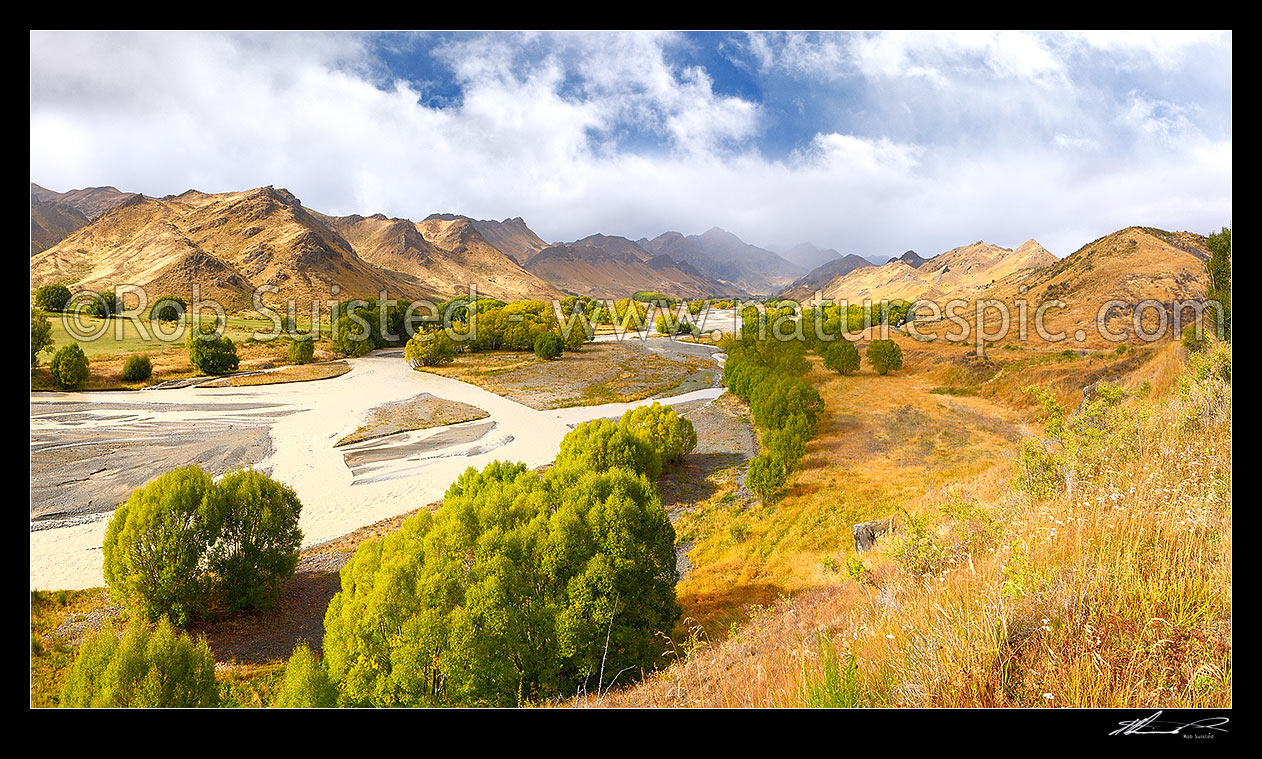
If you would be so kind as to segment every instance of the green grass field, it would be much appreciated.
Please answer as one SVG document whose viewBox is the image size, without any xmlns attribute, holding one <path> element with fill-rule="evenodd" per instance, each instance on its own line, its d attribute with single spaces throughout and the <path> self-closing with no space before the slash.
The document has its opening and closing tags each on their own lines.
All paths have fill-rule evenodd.
<svg viewBox="0 0 1262 759">
<path fill-rule="evenodd" d="M 137 322 L 127 318 L 104 320 L 94 317 L 70 314 L 50 313 L 48 317 L 51 323 L 55 349 L 73 342 L 78 343 L 88 357 L 179 349 L 184 347 L 183 337 L 186 333 L 187 324 L 157 323 L 157 330 L 148 320 L 142 319 Z M 239 345 L 251 340 L 256 333 L 269 333 L 274 325 L 269 320 L 256 318 L 228 317 L 225 335 Z M 276 341 L 278 345 L 288 345 L 290 339 L 281 336 Z M 306 331 L 308 324 L 299 322 L 299 330 Z"/>
</svg>

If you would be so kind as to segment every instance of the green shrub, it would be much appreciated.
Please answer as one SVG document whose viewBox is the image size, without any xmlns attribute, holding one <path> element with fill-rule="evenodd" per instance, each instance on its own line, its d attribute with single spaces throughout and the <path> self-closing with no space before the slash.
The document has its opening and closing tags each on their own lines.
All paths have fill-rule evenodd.
<svg viewBox="0 0 1262 759">
<path fill-rule="evenodd" d="M 623 683 L 661 661 L 665 638 L 679 617 L 673 529 L 653 485 L 643 477 L 621 469 L 586 472 L 560 465 L 542 477 L 521 464 L 494 462 L 481 471 L 470 469 L 449 488 L 437 512 L 423 511 L 405 521 L 399 532 L 362 544 L 341 573 L 342 588 L 329 605 L 325 618 L 324 661 L 345 705 L 473 705 L 512 706 L 571 694 L 584 686 L 590 693 Z"/>
<path fill-rule="evenodd" d="M 314 355 L 314 340 L 310 337 L 296 339 L 290 344 L 288 352 L 288 358 L 290 363 L 296 365 L 308 364 L 312 362 Z"/>
<path fill-rule="evenodd" d="M 633 429 L 606 419 L 599 419 L 581 423 L 563 438 L 556 461 L 557 468 L 573 467 L 579 471 L 596 472 L 618 467 L 643 475 L 655 481 L 662 471 L 662 454 L 647 433 L 640 429 Z"/>
<path fill-rule="evenodd" d="M 208 547 L 207 568 L 213 579 L 216 605 L 228 612 L 243 608 L 269 608 L 279 596 L 284 582 L 292 576 L 297 565 L 302 534 L 298 526 L 302 505 L 293 489 L 255 470 L 239 470 L 225 476 L 216 486 L 211 502 L 213 509 L 212 519 L 218 530 L 215 541 Z"/>
<path fill-rule="evenodd" d="M 578 351 L 584 343 L 592 339 L 594 332 L 587 321 L 579 321 L 576 319 L 575 323 L 571 324 L 569 331 L 564 337 L 565 349 L 572 352 Z"/>
<path fill-rule="evenodd" d="M 143 622 L 134 619 L 120 639 L 108 625 L 85 640 L 64 684 L 60 704 L 67 707 L 167 707 L 171 708 L 214 707 L 218 705 L 218 684 L 214 675 L 214 659 L 204 638 L 195 642 L 188 635 L 178 632 L 163 619 L 152 633 Z"/>
<path fill-rule="evenodd" d="M 878 374 L 884 375 L 891 371 L 901 369 L 903 365 L 902 349 L 892 340 L 872 340 L 867 347 L 866 358 L 868 362 Z"/>
<path fill-rule="evenodd" d="M 889 554 L 902 569 L 910 574 L 920 576 L 937 574 L 948 567 L 953 557 L 950 549 L 938 538 L 935 525 L 930 521 L 927 515 L 914 515 L 904 512 L 905 524 L 890 548 Z"/>
<path fill-rule="evenodd" d="M 788 472 L 783 459 L 772 451 L 763 450 L 751 461 L 746 478 L 746 485 L 765 502 L 770 502 L 786 481 Z"/>
<path fill-rule="evenodd" d="M 195 465 L 171 470 L 136 490 L 115 512 L 108 526 L 103 546 L 105 580 L 114 599 L 127 605 L 145 619 L 169 618 L 180 625 L 209 607 L 210 580 L 206 572 L 204 558 L 218 531 L 211 497 L 215 486 L 210 476 Z"/>
<path fill-rule="evenodd" d="M 816 389 L 800 377 L 787 377 L 780 375 L 773 379 L 759 384 L 750 395 L 750 406 L 755 425 L 765 429 L 775 429 L 783 426 L 792 415 L 801 415 L 807 420 L 808 426 L 807 434 L 812 433 L 815 422 L 823 409 L 823 402 Z"/>
<path fill-rule="evenodd" d="M 857 348 L 848 340 L 844 338 L 838 338 L 832 343 L 824 351 L 824 363 L 827 368 L 845 375 L 853 373 L 860 368 L 860 358 Z"/>
<path fill-rule="evenodd" d="M 619 423 L 629 429 L 637 429 L 645 432 L 659 451 L 664 464 L 676 463 L 695 448 L 697 441 L 696 433 L 691 421 L 680 417 L 671 407 L 655 402 L 651 405 L 638 407 L 625 412 Z"/>
<path fill-rule="evenodd" d="M 337 706 L 337 688 L 330 680 L 326 669 L 323 664 L 310 650 L 305 643 L 300 643 L 294 650 L 286 665 L 280 688 L 270 706 L 284 708 L 325 708 Z"/>
<path fill-rule="evenodd" d="M 281 585 L 293 573 L 301 535 L 297 526 L 301 506 L 292 490 L 255 471 L 229 473 L 218 486 L 196 465 L 169 471 L 137 490 L 116 511 L 109 524 L 103 545 L 105 580 L 114 599 L 129 606 L 139 616 L 149 619 L 168 617 L 179 625 L 194 617 L 210 617 L 221 611 L 247 607 L 264 608 L 274 600 Z"/>
<path fill-rule="evenodd" d="M 181 320 L 187 308 L 187 303 L 182 297 L 171 295 L 165 295 L 158 298 L 154 303 L 151 309 L 151 318 L 162 322 L 172 322 Z"/>
<path fill-rule="evenodd" d="M 1216 332 L 1220 340 L 1231 341 L 1231 276 L 1232 272 L 1231 253 L 1231 229 L 1223 227 L 1220 232 L 1209 234 L 1205 245 L 1212 253 L 1205 263 L 1207 278 L 1207 301 L 1218 304 L 1222 310 L 1220 320 L 1215 312 Z"/>
<path fill-rule="evenodd" d="M 122 374 L 122 380 L 129 382 L 138 382 L 148 380 L 152 374 L 152 367 L 151 362 L 147 354 L 133 354 L 129 356 L 125 363 Z"/>
<path fill-rule="evenodd" d="M 34 305 L 44 311 L 57 312 L 63 311 L 72 296 L 69 289 L 62 284 L 45 285 L 37 289 L 33 298 Z"/>
<path fill-rule="evenodd" d="M 56 383 L 64 390 L 72 390 L 81 387 L 89 376 L 89 362 L 83 351 L 77 343 L 72 343 L 59 349 L 55 354 L 50 364 L 50 370 Z"/>
<path fill-rule="evenodd" d="M 347 357 L 361 357 L 378 347 L 372 336 L 371 324 L 359 314 L 352 315 L 348 314 L 339 318 L 332 331 L 331 346 L 334 351 Z"/>
<path fill-rule="evenodd" d="M 233 341 L 225 336 L 215 337 L 213 327 L 204 324 L 189 330 L 186 342 L 191 364 L 203 373 L 213 375 L 229 373 L 238 370 L 239 361 Z"/>
<path fill-rule="evenodd" d="M 560 357 L 564 349 L 564 340 L 559 334 L 549 332 L 538 336 L 534 342 L 533 349 L 536 356 L 542 359 L 549 360 L 555 359 Z"/>
<path fill-rule="evenodd" d="M 94 298 L 85 305 L 85 312 L 98 318 L 105 319 L 110 318 L 116 314 L 118 306 L 117 299 L 115 294 L 112 290 L 107 290 L 96 293 Z"/>
<path fill-rule="evenodd" d="M 1209 346 L 1209 341 L 1205 333 L 1200 324 L 1188 324 L 1182 329 L 1181 340 L 1182 347 L 1190 352 L 1200 352 L 1205 350 Z"/>
<path fill-rule="evenodd" d="M 409 340 L 405 349 L 405 358 L 414 365 L 427 366 L 436 366 L 448 364 L 454 361 L 457 351 L 456 344 L 444 329 L 431 333 L 418 333 Z"/>
<path fill-rule="evenodd" d="M 31 336 L 30 340 L 31 356 L 31 366 L 36 367 L 39 362 L 39 354 L 52 351 L 54 340 L 51 334 L 52 327 L 44 310 L 32 307 L 31 312 Z"/>
</svg>

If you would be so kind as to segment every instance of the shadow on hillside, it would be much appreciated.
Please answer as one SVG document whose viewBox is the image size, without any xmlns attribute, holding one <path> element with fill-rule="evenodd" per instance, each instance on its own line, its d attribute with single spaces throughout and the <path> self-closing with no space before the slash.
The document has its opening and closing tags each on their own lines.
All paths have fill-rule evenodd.
<svg viewBox="0 0 1262 759">
<path fill-rule="evenodd" d="M 324 615 L 329 602 L 340 589 L 339 569 L 351 557 L 350 553 L 336 551 L 302 557 L 293 577 L 288 581 L 277 604 L 271 609 L 263 612 L 238 614 L 219 622 L 191 625 L 189 630 L 196 635 L 205 635 L 217 663 L 256 664 L 288 659 L 298 641 L 305 641 L 313 651 L 320 652 L 322 644 Z"/>
<path fill-rule="evenodd" d="M 694 453 L 686 456 L 683 462 L 669 467 L 661 476 L 657 482 L 664 506 L 668 512 L 687 507 L 706 500 L 713 496 L 719 487 L 710 477 L 716 472 L 734 467 L 746 462 L 750 456 L 740 453 Z"/>
<path fill-rule="evenodd" d="M 742 583 L 720 591 L 679 594 L 679 601 L 684 610 L 681 620 L 676 626 L 673 637 L 677 644 L 687 640 L 695 628 L 700 627 L 709 643 L 718 643 L 728 638 L 734 625 L 739 627 L 775 605 L 788 595 L 784 587 L 778 584 L 762 582 Z"/>
</svg>

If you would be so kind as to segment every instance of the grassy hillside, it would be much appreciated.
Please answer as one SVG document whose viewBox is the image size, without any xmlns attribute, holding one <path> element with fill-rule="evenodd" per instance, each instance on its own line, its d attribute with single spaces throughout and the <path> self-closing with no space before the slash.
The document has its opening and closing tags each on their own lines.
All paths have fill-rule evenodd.
<svg viewBox="0 0 1262 759">
<path fill-rule="evenodd" d="M 1056 457 L 1044 461 L 1005 441 L 1013 411 L 997 413 L 992 428 L 951 421 L 969 415 L 969 406 L 933 408 L 921 394 L 937 371 L 923 355 L 879 394 L 863 375 L 824 382 L 834 432 L 843 427 L 869 447 L 860 475 L 852 451 L 824 432 L 813 443 L 791 494 L 775 505 L 705 504 L 697 518 L 692 572 L 681 585 L 679 598 L 696 632 L 680 635 L 683 660 L 644 683 L 607 698 L 607 705 L 1205 707 L 1231 704 L 1231 442 L 1229 350 L 1191 356 L 1171 344 L 1078 411 L 1073 401 L 1060 442 L 1050 442 L 1035 413 L 1019 429 L 1028 446 Z M 900 527 L 859 557 L 848 534 L 851 522 L 890 514 Z M 933 394 L 939 401 L 978 401 L 972 398 Z M 726 606 L 727 618 L 700 599 Z"/>
</svg>

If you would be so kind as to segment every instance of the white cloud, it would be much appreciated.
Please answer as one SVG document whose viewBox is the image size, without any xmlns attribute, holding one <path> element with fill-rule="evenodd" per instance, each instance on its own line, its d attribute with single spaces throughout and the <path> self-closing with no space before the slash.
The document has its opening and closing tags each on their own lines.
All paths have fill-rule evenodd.
<svg viewBox="0 0 1262 759">
<path fill-rule="evenodd" d="M 894 254 L 910 247 L 928 255 L 981 237 L 1010 246 L 1034 236 L 1061 256 L 1106 232 L 1135 223 L 1206 231 L 1231 220 L 1231 135 L 1205 134 L 1196 108 L 1163 95 L 1122 92 L 1106 98 L 1096 86 L 1079 85 L 1068 49 L 1117 47 L 1120 42 L 1030 35 L 752 35 L 747 49 L 762 68 L 840 82 L 843 89 L 802 91 L 807 112 L 826 97 L 844 116 L 781 157 L 758 147 L 772 123 L 763 103 L 717 91 L 710 71 L 670 62 L 681 38 L 672 34 L 485 35 L 449 41 L 435 51 L 462 88 L 457 102 L 437 108 L 419 85 L 392 81 L 364 38 L 344 35 L 92 34 L 33 33 L 31 37 L 31 179 L 56 189 L 104 184 L 155 194 L 242 189 L 266 184 L 288 187 L 312 208 L 333 213 L 382 213 L 419 218 L 439 210 L 496 218 L 521 215 L 547 240 L 575 239 L 597 231 L 639 238 L 673 228 L 690 234 L 718 224 L 753 242 L 808 240 L 844 251 Z M 846 86 L 858 82 L 870 98 L 858 101 Z"/>
</svg>

